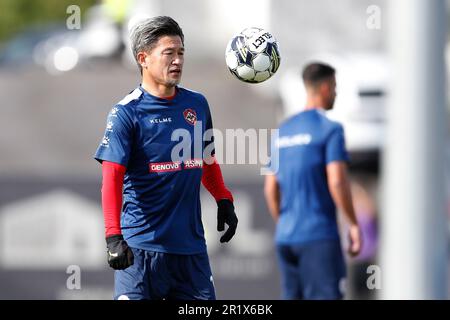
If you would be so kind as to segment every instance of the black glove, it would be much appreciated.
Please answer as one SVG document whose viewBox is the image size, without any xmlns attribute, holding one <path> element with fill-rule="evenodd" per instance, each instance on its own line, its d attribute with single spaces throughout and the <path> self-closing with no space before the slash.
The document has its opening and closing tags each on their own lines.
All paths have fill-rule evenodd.
<svg viewBox="0 0 450 320">
<path fill-rule="evenodd" d="M 131 249 L 128 246 L 122 235 L 114 235 L 106 238 L 107 248 L 107 260 L 111 268 L 118 270 L 126 269 L 134 263 L 134 256 Z"/>
<path fill-rule="evenodd" d="M 217 229 L 219 231 L 223 231 L 225 227 L 225 222 L 228 226 L 228 228 L 220 239 L 221 244 L 222 243 L 230 241 L 235 234 L 238 222 L 238 219 L 235 213 L 233 203 L 227 199 L 217 201 L 218 207 L 217 222 L 218 220 Z"/>
</svg>

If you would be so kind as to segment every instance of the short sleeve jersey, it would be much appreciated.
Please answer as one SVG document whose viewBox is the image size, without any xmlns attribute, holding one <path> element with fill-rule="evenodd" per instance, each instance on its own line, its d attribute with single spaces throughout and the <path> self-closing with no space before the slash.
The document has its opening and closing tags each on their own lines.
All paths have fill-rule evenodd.
<svg viewBox="0 0 450 320">
<path fill-rule="evenodd" d="M 349 161 L 345 146 L 344 133 L 342 125 L 327 118 L 321 110 L 314 109 L 301 112 L 287 120 L 280 126 L 278 138 L 273 141 L 271 162 L 278 168 L 276 176 L 280 189 L 281 198 L 280 203 L 280 215 L 276 230 L 275 241 L 279 244 L 299 244 L 311 241 L 339 238 L 336 220 L 336 209 L 328 188 L 326 169 L 326 165 L 334 161 Z"/>
<path fill-rule="evenodd" d="M 206 252 L 206 247 L 202 222 L 199 194 L 202 174 L 203 156 L 208 150 L 213 153 L 213 137 L 202 139 L 207 129 L 212 129 L 211 115 L 207 101 L 203 95 L 180 87 L 176 88 L 177 92 L 174 98 L 169 100 L 153 96 L 139 86 L 111 109 L 107 118 L 106 131 L 94 156 L 100 163 L 104 160 L 121 164 L 126 167 L 123 189 L 123 203 L 121 217 L 121 228 L 124 238 L 131 247 L 145 250 L 181 254 L 194 254 Z"/>
</svg>

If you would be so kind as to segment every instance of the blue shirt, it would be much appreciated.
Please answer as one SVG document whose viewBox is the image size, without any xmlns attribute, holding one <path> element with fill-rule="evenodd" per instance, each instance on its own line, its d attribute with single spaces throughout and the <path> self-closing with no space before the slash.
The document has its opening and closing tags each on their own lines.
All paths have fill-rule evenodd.
<svg viewBox="0 0 450 320">
<path fill-rule="evenodd" d="M 339 239 L 338 230 L 336 220 L 336 209 L 327 185 L 326 165 L 334 161 L 348 161 L 348 155 L 345 148 L 344 134 L 342 126 L 338 123 L 330 120 L 321 111 L 313 109 L 301 112 L 287 120 L 279 127 L 279 138 L 274 141 L 272 155 L 271 162 L 277 162 L 278 168 L 276 176 L 280 189 L 280 215 L 276 230 L 275 241 L 279 244 L 299 244 L 315 240 L 330 239 Z M 278 151 L 278 160 L 274 155 Z"/>
<path fill-rule="evenodd" d="M 177 95 L 171 101 L 153 96 L 139 87 L 112 108 L 108 116 L 105 134 L 95 154 L 95 158 L 100 162 L 104 160 L 121 164 L 126 166 L 123 190 L 123 203 L 121 217 L 121 228 L 124 238 L 130 246 L 139 249 L 177 254 L 194 254 L 206 252 L 206 247 L 202 222 L 199 192 L 202 174 L 203 152 L 206 147 L 211 151 L 212 139 L 202 139 L 205 131 L 212 128 L 212 124 L 209 107 L 206 99 L 200 94 L 177 86 Z"/>
</svg>

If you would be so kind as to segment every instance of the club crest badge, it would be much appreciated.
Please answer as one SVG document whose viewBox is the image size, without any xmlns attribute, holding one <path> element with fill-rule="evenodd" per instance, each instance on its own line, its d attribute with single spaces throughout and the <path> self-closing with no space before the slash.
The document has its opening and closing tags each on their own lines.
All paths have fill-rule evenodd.
<svg viewBox="0 0 450 320">
<path fill-rule="evenodd" d="M 183 112 L 184 117 L 187 122 L 192 125 L 195 125 L 197 121 L 197 116 L 195 110 L 191 109 L 185 109 Z"/>
</svg>

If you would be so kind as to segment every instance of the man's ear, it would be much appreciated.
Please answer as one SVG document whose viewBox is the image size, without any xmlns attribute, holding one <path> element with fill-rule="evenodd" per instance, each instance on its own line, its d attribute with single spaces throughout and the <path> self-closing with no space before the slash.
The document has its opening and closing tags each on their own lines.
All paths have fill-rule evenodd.
<svg viewBox="0 0 450 320">
<path fill-rule="evenodd" d="M 319 84 L 319 91 L 320 93 L 325 95 L 329 93 L 330 89 L 330 86 L 328 82 L 327 81 L 323 81 L 323 82 Z"/>
<path fill-rule="evenodd" d="M 147 54 L 144 52 L 139 52 L 137 55 L 137 60 L 139 64 L 140 64 L 142 68 L 146 68 L 147 67 L 147 63 L 146 60 Z"/>
</svg>

